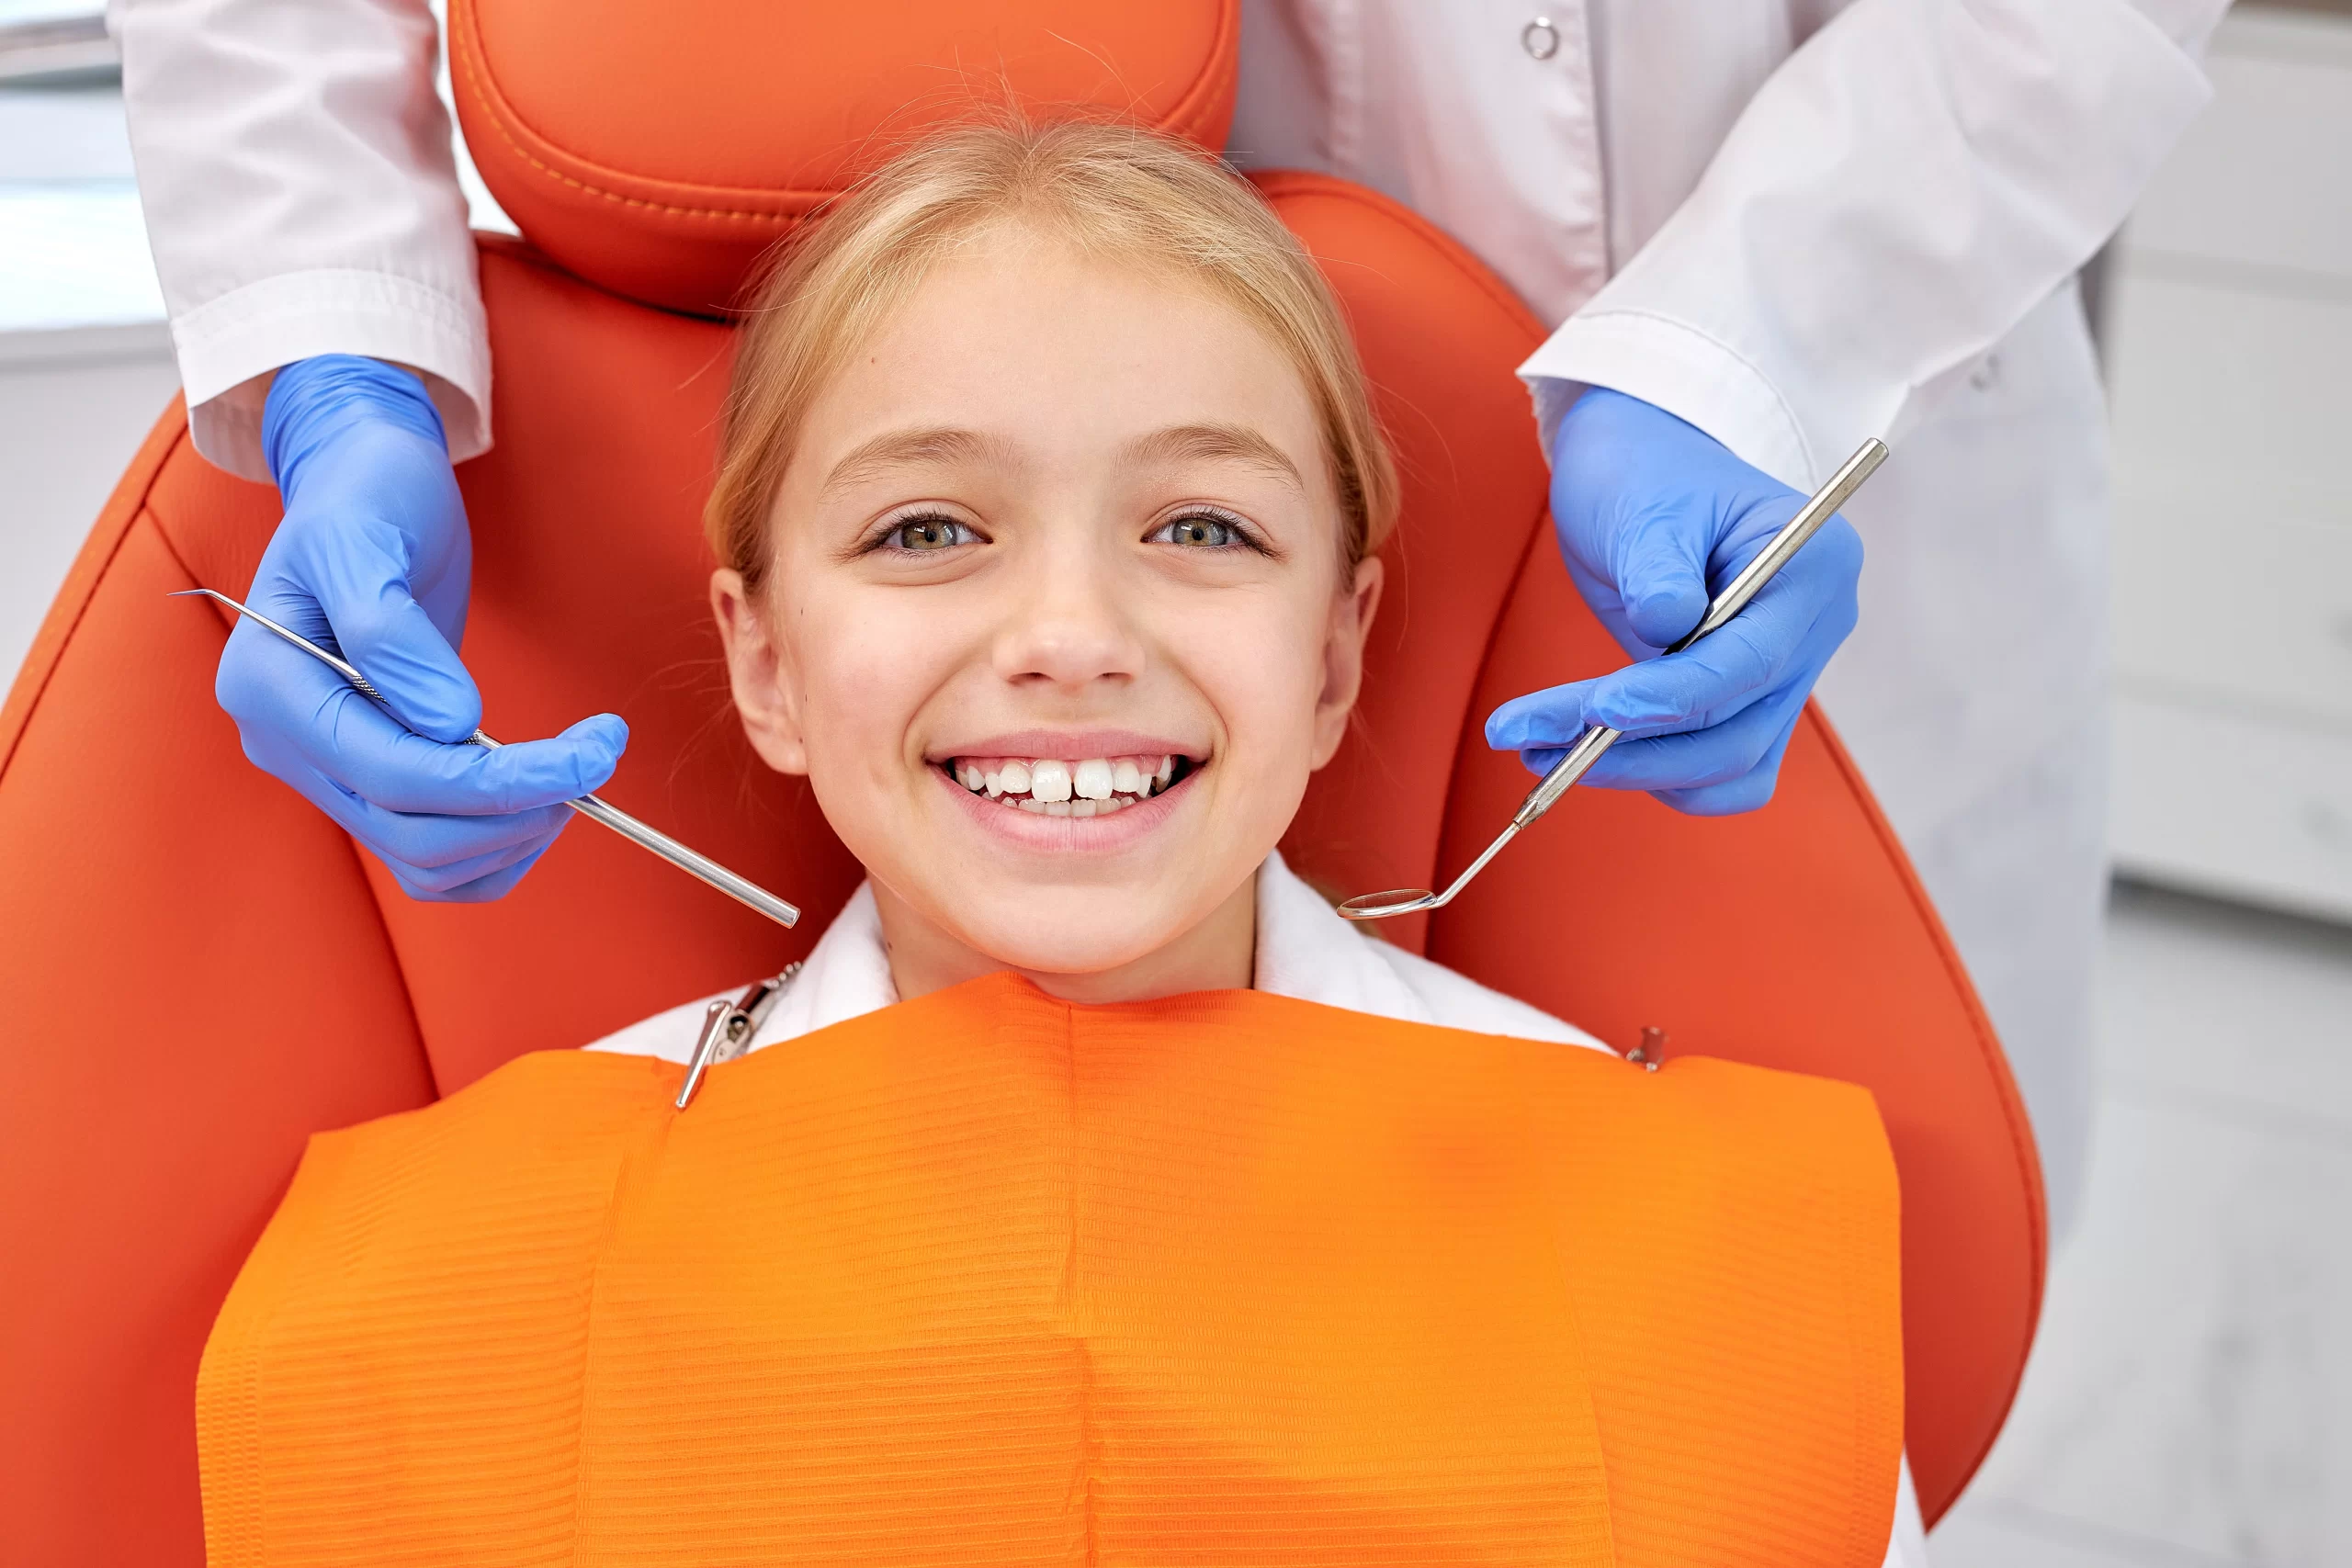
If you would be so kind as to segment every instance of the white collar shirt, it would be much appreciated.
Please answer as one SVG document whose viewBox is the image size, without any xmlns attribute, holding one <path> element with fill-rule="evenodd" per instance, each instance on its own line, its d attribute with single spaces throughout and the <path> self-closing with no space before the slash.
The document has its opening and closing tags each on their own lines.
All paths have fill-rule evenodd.
<svg viewBox="0 0 2352 1568">
<path fill-rule="evenodd" d="M 1610 1048 L 1580 1029 L 1436 964 L 1372 937 L 1341 918 L 1276 854 L 1269 858 L 1257 879 L 1256 990 L 1384 1018 L 1604 1050 Z M 752 1050 L 787 1041 L 894 1004 L 898 999 L 871 885 L 862 885 L 814 947 L 752 1038 Z M 596 1042 L 589 1049 L 646 1055 L 683 1063 L 692 1054 L 708 1002 L 739 994 L 739 988 L 680 1004 Z"/>
</svg>

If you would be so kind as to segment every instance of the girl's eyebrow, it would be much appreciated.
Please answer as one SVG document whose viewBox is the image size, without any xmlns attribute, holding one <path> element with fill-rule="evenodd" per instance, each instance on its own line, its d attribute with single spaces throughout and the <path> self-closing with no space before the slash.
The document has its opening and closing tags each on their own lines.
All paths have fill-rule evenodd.
<svg viewBox="0 0 2352 1568">
<path fill-rule="evenodd" d="M 1247 426 L 1217 423 L 1174 425 L 1130 442 L 1125 453 L 1130 460 L 1150 462 L 1238 461 L 1261 469 L 1304 493 L 1306 486 L 1296 466 L 1272 441 Z"/>
<path fill-rule="evenodd" d="M 917 427 L 885 433 L 859 445 L 835 465 L 821 487 L 820 494 L 863 483 L 898 467 L 912 464 L 941 464 L 983 460 L 1009 460 L 1009 449 L 1000 438 L 974 431 L 952 427 Z"/>
</svg>

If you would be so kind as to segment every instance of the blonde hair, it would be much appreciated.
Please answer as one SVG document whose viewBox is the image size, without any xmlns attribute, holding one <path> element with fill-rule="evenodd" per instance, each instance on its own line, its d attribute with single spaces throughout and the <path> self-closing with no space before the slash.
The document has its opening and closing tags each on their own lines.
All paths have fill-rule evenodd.
<svg viewBox="0 0 2352 1568">
<path fill-rule="evenodd" d="M 1254 188 L 1200 150 L 1128 124 L 1074 121 L 1035 125 L 1012 120 L 959 127 L 933 136 L 895 158 L 779 249 L 757 289 L 741 336 L 724 420 L 720 471 L 705 510 L 706 530 L 718 557 L 757 592 L 768 565 L 767 518 L 808 411 L 822 388 L 952 248 L 1001 223 L 1020 222 L 1094 257 L 1170 272 L 1220 298 L 1258 326 L 1295 366 L 1317 408 L 1343 525 L 1341 549 L 1350 567 L 1377 547 L 1395 521 L 1398 490 L 1390 455 L 1375 422 L 1353 344 L 1321 272 Z"/>
</svg>

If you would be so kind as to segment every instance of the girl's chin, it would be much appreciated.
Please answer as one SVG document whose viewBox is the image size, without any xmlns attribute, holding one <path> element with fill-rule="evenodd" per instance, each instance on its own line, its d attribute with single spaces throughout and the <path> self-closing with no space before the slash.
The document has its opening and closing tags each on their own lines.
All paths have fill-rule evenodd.
<svg viewBox="0 0 2352 1568">
<path fill-rule="evenodd" d="M 1087 979 L 1108 976 L 1148 961 L 1178 941 L 1188 928 L 1182 912 L 1172 910 L 1159 919 L 1138 895 L 1126 897 L 1105 890 L 1083 892 L 1058 890 L 1049 896 L 1057 908 L 1051 916 L 1040 920 L 1032 908 L 1004 912 L 1001 917 L 958 919 L 945 931 L 960 945 L 1000 967 L 1035 976 L 1051 990 L 1063 990 L 1056 980 L 1069 979 L 1083 992 Z"/>
</svg>

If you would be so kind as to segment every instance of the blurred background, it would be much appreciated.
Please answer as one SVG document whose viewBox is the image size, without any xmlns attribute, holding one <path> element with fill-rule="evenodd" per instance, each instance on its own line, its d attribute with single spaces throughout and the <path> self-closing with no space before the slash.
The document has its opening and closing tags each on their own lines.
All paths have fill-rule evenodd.
<svg viewBox="0 0 2352 1568">
<path fill-rule="evenodd" d="M 2208 64 L 2218 96 L 2089 277 L 2116 438 L 2113 886 L 2103 959 L 2099 1111 L 2085 1213 L 2056 1251 L 2041 1333 L 2014 1417 L 1974 1486 L 1932 1540 L 1938 1568 L 2340 1568 L 2352 1562 L 2352 0 L 2239 6 L 2215 37 Z M 112 51 L 96 0 L 0 0 L 0 680 L 12 678 L 92 519 L 175 384 L 168 335 L 141 223 Z M 513 229 L 461 159 L 478 228 Z"/>
</svg>

